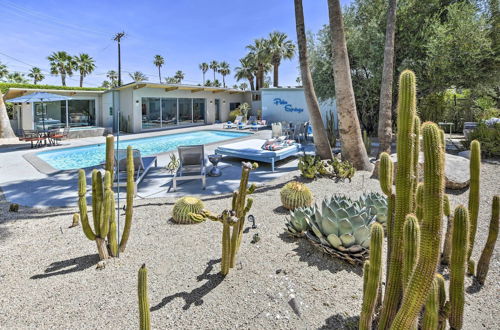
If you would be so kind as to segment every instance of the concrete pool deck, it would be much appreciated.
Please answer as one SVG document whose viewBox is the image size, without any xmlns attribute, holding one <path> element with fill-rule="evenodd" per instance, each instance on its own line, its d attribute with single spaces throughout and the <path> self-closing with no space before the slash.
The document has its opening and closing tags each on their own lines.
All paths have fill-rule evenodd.
<svg viewBox="0 0 500 330">
<path fill-rule="evenodd" d="M 41 172 L 26 159 L 38 159 L 34 156 L 37 152 L 102 143 L 106 140 L 103 136 L 64 141 L 62 146 L 34 149 L 30 149 L 28 144 L 18 144 L 0 148 L 0 187 L 6 199 L 12 203 L 17 203 L 24 206 L 41 208 L 52 207 L 66 207 L 77 206 L 77 170 L 54 171 L 47 168 Z M 206 191 L 201 189 L 201 180 L 180 181 L 176 192 L 172 192 L 171 183 L 172 175 L 164 168 L 170 159 L 170 155 L 176 151 L 158 154 L 158 167 L 151 170 L 139 185 L 137 198 L 177 197 L 188 195 L 209 196 L 230 193 L 238 187 L 241 170 L 241 159 L 226 157 L 218 164 L 223 173 L 220 177 L 207 177 Z M 250 180 L 258 185 L 263 185 L 297 168 L 297 157 L 291 157 L 286 160 L 278 162 L 275 172 L 271 172 L 271 164 L 261 164 L 260 168 L 252 172 Z M 121 141 L 140 138 L 204 130 L 222 130 L 222 124 L 215 124 L 164 131 L 158 131 L 145 133 L 122 135 Z M 209 144 L 205 146 L 205 155 L 213 154 L 217 146 L 232 143 L 236 140 L 242 140 L 252 138 L 271 138 L 271 130 L 262 130 L 248 136 Z M 90 184 L 90 173 L 93 168 L 86 168 Z M 126 198 L 122 187 L 120 199 Z M 35 166 L 43 166 L 43 161 Z M 312 149 L 312 144 L 306 147 Z"/>
</svg>

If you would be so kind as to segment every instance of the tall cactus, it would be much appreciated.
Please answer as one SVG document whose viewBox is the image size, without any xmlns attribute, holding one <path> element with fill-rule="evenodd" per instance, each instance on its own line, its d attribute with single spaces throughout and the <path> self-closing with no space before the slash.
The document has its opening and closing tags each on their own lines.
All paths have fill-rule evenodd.
<svg viewBox="0 0 500 330">
<path fill-rule="evenodd" d="M 115 157 L 114 156 L 114 136 L 110 134 L 106 136 L 106 153 L 105 166 L 105 170 L 110 172 L 111 176 L 111 178 L 114 178 L 114 161 Z"/>
<path fill-rule="evenodd" d="M 147 269 L 144 263 L 138 271 L 138 299 L 139 303 L 140 325 L 140 330 L 151 330 L 150 313 L 149 302 L 148 298 L 147 279 Z"/>
<path fill-rule="evenodd" d="M 416 201 L 416 197 L 419 180 L 419 165 L 420 143 L 420 135 L 421 123 L 419 117 L 415 115 L 414 119 L 413 130 L 413 157 L 412 162 L 413 166 L 412 189 L 412 198 L 413 196 L 412 205 L 412 212 L 415 212 L 417 205 Z"/>
<path fill-rule="evenodd" d="M 453 223 L 452 246 L 450 269 L 450 278 L 449 287 L 450 305 L 449 324 L 452 329 L 461 329 L 463 321 L 464 297 L 464 278 L 467 261 L 469 230 L 470 229 L 468 211 L 464 206 L 460 205 L 455 210 Z"/>
<path fill-rule="evenodd" d="M 392 236 L 392 232 L 394 216 L 394 212 L 395 196 L 393 192 L 393 181 L 394 165 L 391 158 L 387 153 L 383 152 L 380 156 L 379 182 L 380 182 L 381 189 L 387 197 L 387 201 L 388 205 L 386 226 L 387 244 L 387 259 L 390 259 L 392 242 L 393 238 Z M 388 269 L 389 263 L 387 263 L 386 268 L 386 276 L 388 276 Z"/>
<path fill-rule="evenodd" d="M 415 213 L 419 222 L 420 223 L 421 223 L 423 216 L 423 183 L 418 183 L 416 191 L 416 204 Z"/>
<path fill-rule="evenodd" d="M 372 329 L 372 320 L 376 305 L 379 288 L 381 282 L 382 266 L 382 251 L 384 231 L 382 226 L 378 223 L 374 223 L 371 228 L 370 253 L 369 263 L 365 268 L 366 274 L 364 274 L 366 279 L 363 292 L 363 302 L 359 326 L 359 330 L 368 330 Z"/>
<path fill-rule="evenodd" d="M 468 269 L 467 271 L 468 275 L 474 275 L 474 263 L 471 259 L 472 252 L 474 245 L 477 228 L 477 223 L 480 199 L 480 175 L 481 157 L 480 144 L 478 140 L 473 140 L 470 146 L 471 149 L 470 154 L 470 184 L 468 208 L 470 225 L 469 236 L 469 248 L 467 256 L 468 264 Z"/>
<path fill-rule="evenodd" d="M 413 214 L 408 215 L 404 224 L 403 231 L 403 259 L 402 268 L 403 288 L 407 285 L 410 277 L 418 260 L 420 239 L 420 230 L 417 218 Z"/>
<path fill-rule="evenodd" d="M 440 253 L 441 226 L 443 211 L 444 179 L 444 155 L 439 130 L 436 124 L 432 123 L 424 123 L 422 127 L 423 137 L 424 163 L 424 200 L 423 219 L 421 227 L 421 237 L 420 252 L 416 267 L 417 271 L 413 272 L 410 278 L 399 310 L 396 315 L 390 329 L 408 329 L 416 320 L 420 311 L 426 300 L 429 292 L 431 288 Z"/>
<path fill-rule="evenodd" d="M 489 228 L 489 232 L 486 244 L 483 250 L 477 266 L 476 280 L 482 285 L 483 285 L 487 275 L 489 269 L 489 265 L 491 257 L 493 253 L 496 242 L 498 236 L 499 216 L 499 212 L 500 196 L 496 195 L 493 199 L 492 208 L 492 213 Z"/>
<path fill-rule="evenodd" d="M 225 210 L 219 215 L 214 214 L 209 211 L 204 210 L 199 214 L 190 213 L 191 219 L 198 222 L 206 221 L 208 219 L 214 221 L 218 221 L 223 224 L 222 245 L 222 250 L 221 273 L 227 275 L 230 268 L 234 268 L 235 265 L 237 252 L 241 244 L 246 214 L 248 213 L 253 203 L 253 199 L 246 196 L 255 190 L 255 185 L 248 186 L 250 171 L 258 167 L 257 163 L 252 163 L 242 162 L 242 172 L 240 181 L 239 190 L 233 193 L 231 210 Z"/>
<path fill-rule="evenodd" d="M 392 239 L 390 250 L 389 268 L 387 281 L 386 292 L 380 319 L 379 327 L 382 329 L 388 328 L 396 313 L 402 296 L 402 280 L 400 276 L 400 272 L 402 261 L 402 230 L 406 215 L 412 211 L 413 191 L 412 185 L 413 179 L 413 173 L 414 119 L 416 112 L 416 78 L 414 73 L 410 70 L 406 70 L 401 73 L 399 83 L 397 126 L 398 133 L 397 138 L 397 153 L 398 159 L 396 179 L 395 214 L 392 223 L 391 233 Z"/>
<path fill-rule="evenodd" d="M 427 301 L 425 305 L 425 310 L 422 321 L 422 330 L 434 330 L 438 328 L 439 320 L 439 281 L 436 276 L 432 283 L 431 289 L 428 296 Z"/>
<path fill-rule="evenodd" d="M 439 315 L 438 330 L 445 330 L 446 328 L 446 321 L 448 316 L 448 312 L 447 310 L 448 306 L 446 302 L 446 297 L 445 280 L 443 276 L 441 274 L 437 273 L 435 276 L 435 280 L 436 280 L 438 284 L 439 304 Z"/>
<path fill-rule="evenodd" d="M 89 223 L 87 211 L 86 192 L 86 185 L 87 187 L 85 171 L 82 168 L 79 172 L 79 189 L 78 193 L 79 199 L 79 208 L 81 221 L 83 230 L 88 239 L 96 241 L 99 256 L 101 260 L 109 258 L 109 255 L 106 244 L 106 240 L 109 230 L 110 217 L 114 212 L 114 206 L 111 201 L 113 193 L 111 189 L 111 179 L 109 171 L 105 173 L 104 184 L 104 193 L 102 190 L 102 178 L 100 172 L 94 170 L 92 174 L 92 187 L 93 193 L 92 197 L 93 201 L 93 215 L 94 229 L 92 229 Z"/>
<path fill-rule="evenodd" d="M 125 220 L 125 224 L 123 232 L 122 237 L 119 244 L 119 252 L 124 252 L 129 238 L 133 215 L 133 203 L 135 192 L 135 185 L 134 174 L 135 172 L 133 156 L 133 150 L 131 146 L 127 146 L 127 174 L 126 199 Z"/>
</svg>

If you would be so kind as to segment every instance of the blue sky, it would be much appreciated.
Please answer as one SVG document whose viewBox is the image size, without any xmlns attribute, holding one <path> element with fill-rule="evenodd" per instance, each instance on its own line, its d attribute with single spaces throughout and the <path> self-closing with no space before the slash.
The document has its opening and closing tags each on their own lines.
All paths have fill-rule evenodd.
<svg viewBox="0 0 500 330">
<path fill-rule="evenodd" d="M 64 50 L 73 55 L 86 52 L 96 60 L 97 70 L 83 82 L 85 86 L 96 87 L 102 83 L 108 70 L 117 69 L 116 44 L 111 40 L 114 33 L 124 30 L 128 36 L 122 40 L 122 66 L 124 83 L 130 81 L 127 72 L 143 71 L 153 83 L 158 81 L 157 68 L 151 63 L 155 54 L 160 54 L 167 60 L 162 72 L 162 77 L 174 75 L 175 71 L 182 70 L 185 74 L 184 83 L 201 83 L 202 77 L 197 64 L 214 60 L 229 62 L 232 69 L 239 64 L 238 59 L 246 54 L 245 46 L 251 43 L 253 39 L 266 36 L 270 31 L 277 30 L 287 33 L 291 39 L 296 40 L 293 0 L 219 0 L 107 1 L 72 1 L 26 0 L 22 1 L 0 0 L 2 42 L 0 48 L 0 61 L 8 66 L 11 71 L 28 72 L 31 66 L 37 66 L 48 73 L 49 67 L 46 57 L 53 51 Z M 307 30 L 315 31 L 328 22 L 327 0 L 303 0 Z M 280 85 L 294 85 L 298 74 L 298 63 L 296 59 L 284 62 L 280 68 Z M 60 84 L 60 78 L 47 74 L 43 83 Z M 73 86 L 78 86 L 78 76 L 73 76 L 66 84 Z M 232 86 L 235 82 L 232 72 L 226 83 Z M 346 5 L 350 0 L 342 0 L 341 4 Z"/>
</svg>

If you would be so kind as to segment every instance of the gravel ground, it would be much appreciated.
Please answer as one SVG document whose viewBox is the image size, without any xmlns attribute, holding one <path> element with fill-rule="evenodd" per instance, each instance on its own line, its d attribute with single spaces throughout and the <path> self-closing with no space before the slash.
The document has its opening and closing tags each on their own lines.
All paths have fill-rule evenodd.
<svg viewBox="0 0 500 330">
<path fill-rule="evenodd" d="M 165 198 L 136 200 L 134 222 L 127 250 L 120 258 L 109 261 L 103 270 L 96 270 L 97 257 L 95 244 L 85 238 L 80 227 L 68 228 L 75 209 L 30 209 L 21 207 L 19 213 L 8 213 L 8 203 L 0 197 L 0 309 L 0 328 L 11 329 L 38 328 L 85 329 L 132 329 L 138 326 L 137 293 L 137 269 L 145 262 L 149 271 L 149 293 L 153 329 L 200 329 L 292 329 L 357 329 L 362 297 L 362 268 L 351 266 L 322 253 L 305 240 L 287 237 L 283 230 L 286 214 L 280 206 L 279 189 L 299 173 L 294 172 L 258 190 L 251 213 L 255 216 L 259 228 L 246 232 L 240 251 L 237 265 L 224 280 L 219 276 L 221 227 L 219 223 L 210 222 L 194 225 L 176 225 L 169 220 L 174 200 Z M 498 303 L 500 299 L 500 258 L 498 244 L 491 262 L 486 285 L 479 290 L 468 277 L 466 283 L 465 329 L 496 329 L 500 323 Z M 477 260 L 486 238 L 493 194 L 500 194 L 498 182 L 500 165 L 483 164 L 481 202 L 478 232 L 473 256 Z M 378 181 L 369 178 L 369 172 L 358 172 L 351 183 L 335 183 L 325 178 L 308 183 L 317 200 L 336 192 L 356 196 L 364 191 L 379 190 Z M 204 198 L 206 208 L 219 212 L 230 205 L 230 196 L 222 195 Z M 467 202 L 468 190 L 457 193 L 449 192 L 453 206 Z M 253 234 L 258 232 L 262 239 L 256 244 L 250 243 Z"/>
</svg>

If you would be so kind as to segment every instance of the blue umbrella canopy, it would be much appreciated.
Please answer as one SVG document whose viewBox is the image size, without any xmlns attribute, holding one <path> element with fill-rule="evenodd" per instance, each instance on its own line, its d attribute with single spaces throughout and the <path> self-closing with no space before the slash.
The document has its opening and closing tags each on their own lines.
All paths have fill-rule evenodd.
<svg viewBox="0 0 500 330">
<path fill-rule="evenodd" d="M 15 103 L 24 103 L 43 102 L 47 102 L 60 101 L 71 100 L 71 98 L 69 97 L 64 96 L 50 93 L 42 92 L 36 92 L 34 93 L 7 100 L 8 102 Z"/>
</svg>

